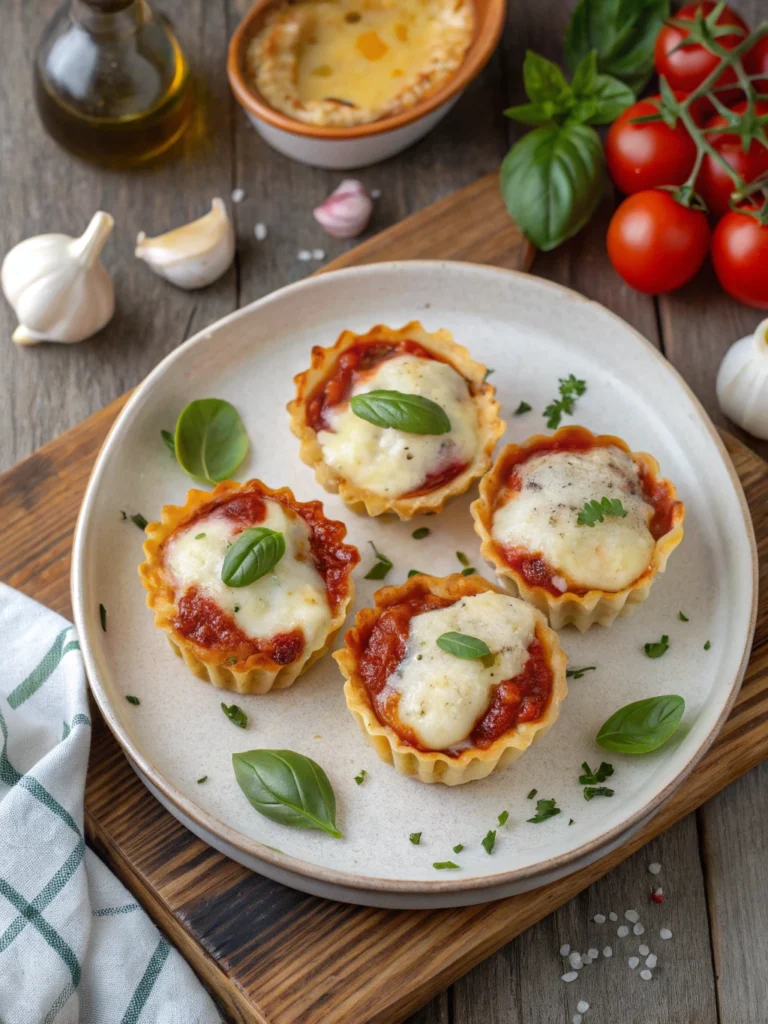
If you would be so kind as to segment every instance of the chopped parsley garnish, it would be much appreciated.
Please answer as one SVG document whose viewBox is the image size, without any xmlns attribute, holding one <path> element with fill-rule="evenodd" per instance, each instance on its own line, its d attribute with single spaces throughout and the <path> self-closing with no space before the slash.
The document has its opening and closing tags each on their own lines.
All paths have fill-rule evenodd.
<svg viewBox="0 0 768 1024">
<path fill-rule="evenodd" d="M 101 627 L 104 632 L 108 631 L 106 625 L 107 615 L 106 609 L 103 604 L 99 604 L 99 608 Z"/>
<path fill-rule="evenodd" d="M 423 573 L 419 570 L 411 569 L 408 573 L 408 578 L 410 578 L 416 575 L 420 575 Z"/>
<path fill-rule="evenodd" d="M 650 642 L 644 644 L 644 651 L 649 658 L 659 658 L 664 655 L 669 648 L 669 635 L 662 635 L 660 642 Z"/>
<path fill-rule="evenodd" d="M 561 813 L 561 811 L 556 805 L 556 798 L 549 799 L 538 799 L 536 806 L 536 815 L 526 821 L 533 823 L 540 823 L 548 819 Z"/>
<path fill-rule="evenodd" d="M 537 793 L 537 789 L 533 787 L 527 795 L 527 799 L 531 800 L 535 797 Z"/>
<path fill-rule="evenodd" d="M 487 380 L 489 376 L 493 374 L 496 371 L 492 368 L 487 368 L 484 375 L 484 380 Z"/>
<path fill-rule="evenodd" d="M 421 527 L 413 531 L 412 538 L 418 540 L 422 539 L 428 536 L 431 532 L 429 528 L 425 527 Z"/>
<path fill-rule="evenodd" d="M 491 854 L 494 848 L 496 837 L 496 830 L 489 830 L 485 837 L 483 838 L 482 843 L 483 848 L 485 849 L 487 854 Z"/>
<path fill-rule="evenodd" d="M 707 640 L 704 645 L 704 650 L 708 651 L 711 647 L 711 641 Z"/>
<path fill-rule="evenodd" d="M 678 616 L 679 614 L 679 619 L 684 622 L 688 622 L 689 618 L 681 611 L 679 611 Z"/>
<path fill-rule="evenodd" d="M 136 513 L 130 517 L 132 522 L 140 529 L 143 531 L 149 523 L 144 516 L 138 513 Z"/>
<path fill-rule="evenodd" d="M 362 784 L 365 780 L 367 776 L 367 771 L 364 769 L 362 769 L 359 774 L 354 777 L 354 780 L 358 786 Z"/>
<path fill-rule="evenodd" d="M 203 776 L 197 780 L 197 784 L 201 784 L 206 782 L 209 776 L 205 775 Z"/>
<path fill-rule="evenodd" d="M 522 400 L 514 413 L 515 416 L 519 416 L 531 411 L 532 407 L 530 404 Z"/>
<path fill-rule="evenodd" d="M 194 539 L 196 539 L 196 540 L 205 538 L 206 534 L 207 533 L 204 532 L 197 534 Z"/>
<path fill-rule="evenodd" d="M 467 555 L 463 552 L 457 550 L 456 556 L 461 565 L 467 567 L 470 565 L 469 559 Z"/>
<path fill-rule="evenodd" d="M 570 826 L 574 824 L 574 819 L 570 818 L 568 824 Z"/>
<path fill-rule="evenodd" d="M 586 381 L 575 378 L 572 373 L 567 379 L 559 378 L 559 391 L 560 397 L 549 404 L 543 413 L 547 418 L 547 428 L 556 429 L 560 424 L 563 413 L 572 415 L 576 398 L 584 394 L 587 389 Z"/>
<path fill-rule="evenodd" d="M 372 541 L 370 543 L 377 560 L 364 578 L 368 580 L 380 580 L 384 579 L 393 566 L 393 563 L 384 555 L 378 551 Z"/>
<path fill-rule="evenodd" d="M 136 706 L 140 704 L 140 699 L 133 695 L 126 695 L 126 701 L 131 704 Z"/>
<path fill-rule="evenodd" d="M 122 519 L 124 521 L 126 521 L 128 517 L 127 516 L 126 512 L 122 510 L 120 510 Z"/>
<path fill-rule="evenodd" d="M 452 861 L 444 861 L 440 862 L 434 862 L 432 867 L 438 870 L 449 869 L 458 869 L 459 865 Z"/>
<path fill-rule="evenodd" d="M 476 573 L 476 569 L 473 567 L 466 567 L 461 571 L 461 575 L 466 577 L 472 575 Z"/>
<path fill-rule="evenodd" d="M 614 794 L 614 790 L 603 786 L 597 787 L 587 786 L 584 790 L 584 798 L 588 801 L 597 796 L 612 797 Z"/>
<path fill-rule="evenodd" d="M 498 815 L 498 825 L 501 826 L 505 825 L 509 817 L 509 813 L 506 809 Z"/>
<path fill-rule="evenodd" d="M 221 709 L 233 724 L 241 728 L 245 728 L 247 724 L 247 715 L 240 707 L 235 704 L 228 706 L 223 702 L 221 702 Z"/>
<path fill-rule="evenodd" d="M 463 844 L 459 843 L 453 847 L 453 852 L 457 854 L 461 852 L 464 848 Z"/>
<path fill-rule="evenodd" d="M 583 786 L 593 786 L 601 783 L 614 774 L 614 769 L 612 765 L 603 761 L 594 772 L 585 760 L 582 765 L 583 774 L 578 777 L 579 784 Z"/>
<path fill-rule="evenodd" d="M 577 525 L 582 526 L 594 527 L 596 523 L 603 523 L 606 515 L 614 517 L 627 517 L 627 512 L 623 507 L 620 499 L 611 499 L 604 497 L 599 501 L 594 499 L 585 503 L 577 518 Z"/>
<path fill-rule="evenodd" d="M 585 673 L 596 669 L 596 666 L 589 666 L 581 668 L 570 668 L 566 670 L 566 678 L 581 679 Z"/>
<path fill-rule="evenodd" d="M 234 607 L 234 613 L 238 613 L 240 610 L 240 605 L 238 604 L 237 603 Z"/>
<path fill-rule="evenodd" d="M 409 835 L 409 841 L 414 845 L 419 845 L 422 836 L 422 832 L 414 832 Z"/>
</svg>

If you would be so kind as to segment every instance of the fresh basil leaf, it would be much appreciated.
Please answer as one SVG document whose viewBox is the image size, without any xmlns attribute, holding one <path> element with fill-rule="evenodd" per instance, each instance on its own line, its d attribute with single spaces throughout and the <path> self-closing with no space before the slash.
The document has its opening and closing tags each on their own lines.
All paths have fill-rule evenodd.
<svg viewBox="0 0 768 1024">
<path fill-rule="evenodd" d="M 663 695 L 630 703 L 616 711 L 603 725 L 596 736 L 596 742 L 605 749 L 627 754 L 644 754 L 655 750 L 666 742 L 678 727 L 685 709 L 685 701 L 680 695 Z"/>
<path fill-rule="evenodd" d="M 479 659 L 487 656 L 491 653 L 486 643 L 478 638 L 457 632 L 447 632 L 437 638 L 436 643 L 445 652 L 463 659 Z"/>
<path fill-rule="evenodd" d="M 597 52 L 597 71 L 614 76 L 629 86 L 638 95 L 653 73 L 653 51 L 656 38 L 669 12 L 669 0 L 579 0 L 570 18 L 565 41 L 565 51 L 568 66 L 573 72 L 592 49 Z"/>
<path fill-rule="evenodd" d="M 605 74 L 599 74 L 596 80 L 595 87 L 589 99 L 594 105 L 589 115 L 583 118 L 583 122 L 594 125 L 599 125 L 611 123 L 622 113 L 635 102 L 635 95 L 630 87 L 613 76 Z M 576 116 L 579 108 L 575 107 L 571 115 L 575 119 L 582 119 Z"/>
<path fill-rule="evenodd" d="M 512 218 L 535 246 L 544 251 L 551 250 L 575 234 L 588 222 L 601 200 L 605 181 L 605 163 L 601 141 L 594 129 L 586 125 L 568 123 L 547 125 L 534 129 L 512 146 L 501 167 L 500 184 L 503 199 Z"/>
<path fill-rule="evenodd" d="M 227 705 L 221 701 L 220 706 L 223 712 L 230 721 L 237 726 L 244 729 L 247 725 L 247 715 L 237 704 Z"/>
<path fill-rule="evenodd" d="M 598 77 L 597 62 L 597 52 L 593 49 L 585 55 L 574 70 L 571 85 L 572 92 L 577 100 L 593 95 L 595 91 Z"/>
<path fill-rule="evenodd" d="M 209 398 L 196 400 L 187 405 L 178 418 L 174 438 L 175 455 L 181 468 L 195 479 L 210 483 L 214 483 L 230 478 L 244 459 L 248 449 L 248 438 L 242 421 L 236 409 L 229 402 L 219 399 Z"/>
<path fill-rule="evenodd" d="M 176 452 L 174 436 L 170 431 L 165 430 L 161 430 L 162 439 L 168 449 L 173 456 L 176 457 Z"/>
<path fill-rule="evenodd" d="M 489 830 L 488 832 L 481 842 L 481 844 L 486 851 L 489 856 L 494 848 L 496 837 L 496 830 Z"/>
<path fill-rule="evenodd" d="M 539 103 L 531 103 L 516 105 L 508 108 L 503 112 L 505 116 L 517 122 L 531 126 L 537 126 L 551 122 L 558 111 L 555 104 L 549 101 Z"/>
<path fill-rule="evenodd" d="M 379 427 L 398 429 L 405 432 L 423 435 L 439 435 L 451 431 L 450 421 L 444 410 L 436 403 L 422 396 L 409 394 L 391 390 L 376 390 L 354 396 L 350 400 L 350 407 L 355 415 Z"/>
<path fill-rule="evenodd" d="M 528 49 L 523 64 L 523 80 L 526 93 L 531 103 L 550 103 L 554 105 L 557 112 L 567 109 L 572 99 L 572 90 L 559 65 Z"/>
<path fill-rule="evenodd" d="M 264 576 L 276 566 L 287 550 L 283 533 L 263 527 L 253 527 L 242 532 L 226 553 L 221 573 L 222 582 L 229 587 L 240 588 L 247 586 Z"/>
<path fill-rule="evenodd" d="M 251 805 L 264 816 L 278 823 L 298 828 L 323 830 L 337 839 L 342 836 L 335 823 L 336 805 L 334 792 L 325 772 L 316 762 L 302 754 L 287 750 L 272 750 L 259 749 L 233 754 L 232 761 L 236 780 Z"/>
</svg>

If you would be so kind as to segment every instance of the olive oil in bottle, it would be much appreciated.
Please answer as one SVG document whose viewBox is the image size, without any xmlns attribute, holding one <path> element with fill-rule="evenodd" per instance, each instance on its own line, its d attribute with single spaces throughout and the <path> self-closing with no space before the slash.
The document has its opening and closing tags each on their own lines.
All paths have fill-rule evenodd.
<svg viewBox="0 0 768 1024">
<path fill-rule="evenodd" d="M 79 157 L 107 166 L 128 167 L 149 160 L 170 147 L 182 135 L 190 120 L 194 102 L 188 66 L 167 18 L 153 11 L 144 0 L 67 0 L 47 26 L 35 55 L 34 80 L 36 105 L 45 128 L 58 143 Z"/>
</svg>

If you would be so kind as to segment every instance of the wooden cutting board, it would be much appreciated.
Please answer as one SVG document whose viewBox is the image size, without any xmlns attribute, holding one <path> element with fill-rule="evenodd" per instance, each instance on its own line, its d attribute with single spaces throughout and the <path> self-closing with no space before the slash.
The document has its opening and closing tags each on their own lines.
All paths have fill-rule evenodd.
<svg viewBox="0 0 768 1024">
<path fill-rule="evenodd" d="M 737 704 L 716 744 L 667 805 L 624 846 L 577 873 L 541 889 L 489 905 L 433 912 L 388 911 L 338 904 L 301 894 L 247 871 L 198 840 L 161 807 L 142 785 L 98 714 L 94 714 L 94 731 L 85 807 L 87 837 L 183 953 L 234 1021 L 265 1024 L 379 1024 L 400 1020 L 506 942 L 568 900 L 630 854 L 768 756 L 768 604 L 762 590 L 754 650 Z M 70 615 L 69 570 L 72 534 L 79 505 L 99 447 L 127 396 L 123 397 L 0 476 L 0 500 L 5 524 L 0 534 L 0 578 L 65 615 Z M 508 218 L 499 197 L 496 176 L 490 175 L 353 249 L 326 269 L 390 259 L 441 257 L 527 270 L 533 251 Z M 750 503 L 758 541 L 760 565 L 768 561 L 768 465 L 733 437 L 723 435 Z"/>
</svg>

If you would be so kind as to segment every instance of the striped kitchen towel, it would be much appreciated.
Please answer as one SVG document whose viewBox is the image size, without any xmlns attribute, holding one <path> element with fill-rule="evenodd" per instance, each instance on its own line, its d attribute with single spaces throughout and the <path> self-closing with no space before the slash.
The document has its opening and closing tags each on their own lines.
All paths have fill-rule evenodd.
<svg viewBox="0 0 768 1024">
<path fill-rule="evenodd" d="M 74 629 L 63 618 L 0 583 L 0 649 L 4 655 L 0 679 L 0 1024 L 219 1024 L 221 1016 L 185 961 L 160 933 L 124 887 L 85 844 L 83 833 L 83 799 L 91 729 L 84 669 Z"/>
</svg>

